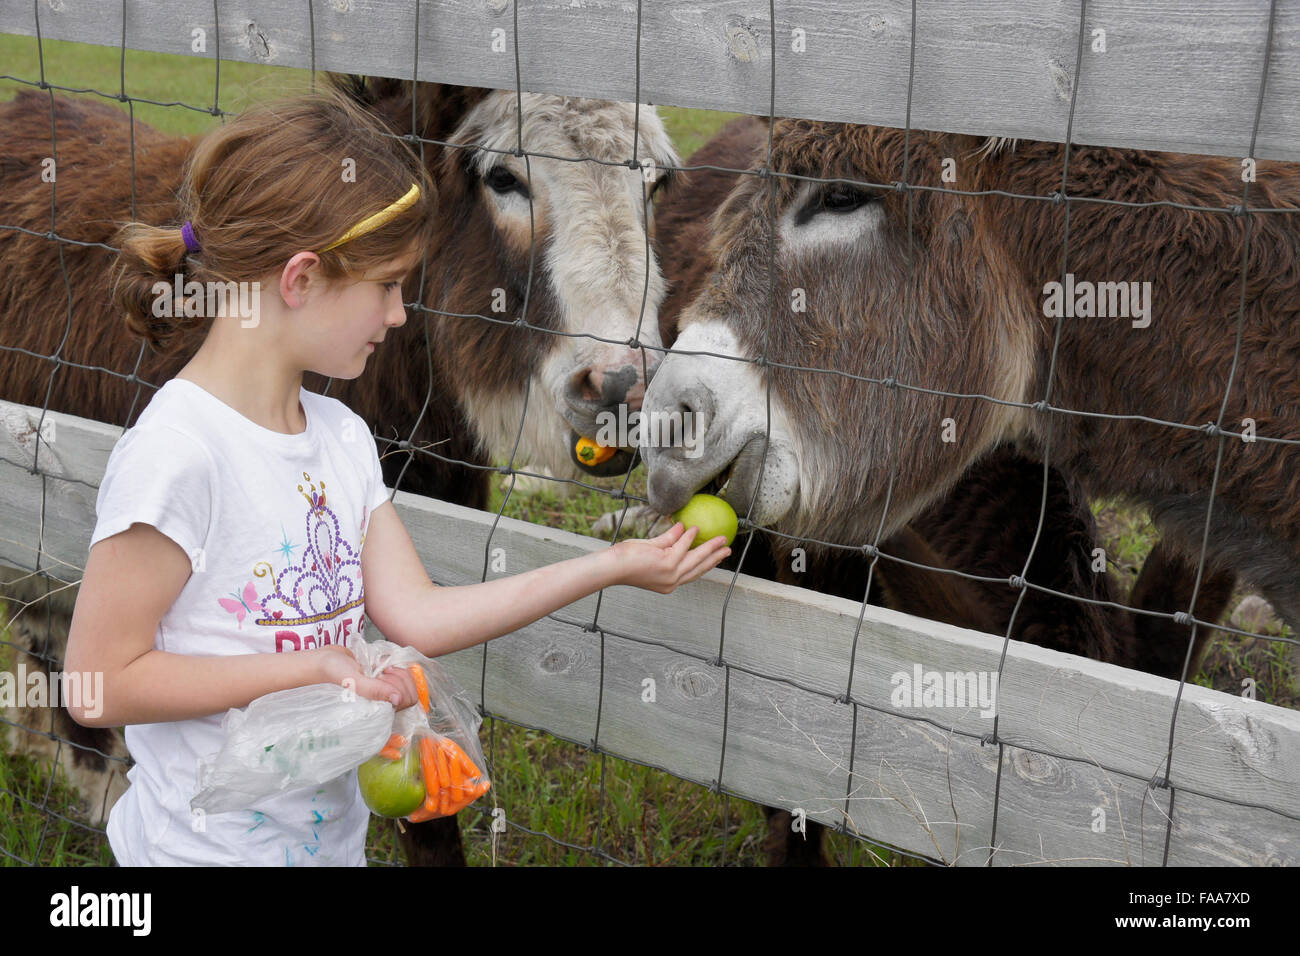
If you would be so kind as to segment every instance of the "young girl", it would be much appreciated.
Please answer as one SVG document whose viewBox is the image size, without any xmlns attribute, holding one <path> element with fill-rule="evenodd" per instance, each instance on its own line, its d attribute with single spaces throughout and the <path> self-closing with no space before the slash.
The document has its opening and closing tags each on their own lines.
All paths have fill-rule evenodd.
<svg viewBox="0 0 1300 956">
<path fill-rule="evenodd" d="M 253 811 L 192 815 L 199 761 L 221 749 L 223 715 L 269 693 L 312 683 L 354 681 L 358 694 L 406 708 L 417 698 L 405 669 L 366 679 L 348 647 L 362 638 L 366 612 L 388 639 L 435 657 L 509 633 L 602 588 L 625 583 L 666 594 L 703 574 L 730 553 L 721 536 L 691 550 L 697 529 L 675 528 L 654 540 L 635 540 L 509 578 L 463 587 L 434 586 L 390 501 L 369 427 L 340 402 L 302 388 L 304 370 L 349 380 L 363 374 L 368 355 L 405 321 L 401 279 L 420 263 L 436 208 L 430 178 L 408 145 L 384 135 L 374 119 L 335 94 L 319 94 L 255 108 L 203 137 L 186 167 L 180 203 L 188 218 L 181 228 L 123 227 L 114 298 L 130 329 L 161 351 L 212 317 L 203 345 L 177 376 L 164 384 L 113 450 L 97 498 L 97 521 L 69 634 L 66 668 L 104 674 L 102 714 L 71 713 L 84 726 L 126 726 L 131 786 L 111 812 L 106 833 L 121 864 L 363 865 L 368 815 L 353 774 L 263 801 Z M 247 283 L 223 310 L 188 294 L 189 314 L 170 289 L 188 283 Z"/>
</svg>

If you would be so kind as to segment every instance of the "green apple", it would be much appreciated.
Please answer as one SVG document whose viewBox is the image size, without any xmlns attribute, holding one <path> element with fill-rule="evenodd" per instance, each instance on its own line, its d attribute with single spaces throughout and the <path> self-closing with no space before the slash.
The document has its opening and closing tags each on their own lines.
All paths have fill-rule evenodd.
<svg viewBox="0 0 1300 956">
<path fill-rule="evenodd" d="M 725 537 L 727 546 L 732 543 L 738 528 L 737 514 L 726 500 L 710 494 L 695 494 L 683 508 L 674 514 L 674 519 L 682 522 L 687 531 L 693 526 L 699 526 L 699 531 L 692 544 L 692 549 L 720 535 Z"/>
<path fill-rule="evenodd" d="M 374 814 L 386 817 L 404 817 L 415 811 L 427 796 L 417 753 L 412 746 L 401 759 L 393 760 L 377 755 L 358 766 L 358 776 L 361 793 L 366 804 Z"/>
</svg>

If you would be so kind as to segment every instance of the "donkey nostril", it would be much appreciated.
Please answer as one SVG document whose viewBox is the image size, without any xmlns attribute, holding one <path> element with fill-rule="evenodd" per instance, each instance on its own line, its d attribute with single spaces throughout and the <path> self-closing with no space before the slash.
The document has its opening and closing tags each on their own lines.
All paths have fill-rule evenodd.
<svg viewBox="0 0 1300 956">
<path fill-rule="evenodd" d="M 602 371 L 596 368 L 587 368 L 575 374 L 570 386 L 572 392 L 581 402 L 595 402 L 601 399 L 604 377 Z"/>
</svg>

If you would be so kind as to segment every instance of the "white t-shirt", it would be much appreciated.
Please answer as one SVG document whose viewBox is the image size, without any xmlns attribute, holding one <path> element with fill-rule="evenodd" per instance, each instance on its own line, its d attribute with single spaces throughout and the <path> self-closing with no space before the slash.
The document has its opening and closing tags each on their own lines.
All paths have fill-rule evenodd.
<svg viewBox="0 0 1300 956">
<path fill-rule="evenodd" d="M 172 539 L 191 557 L 193 572 L 158 626 L 153 648 L 176 654 L 225 655 L 292 652 L 331 643 L 349 646 L 362 638 L 365 622 L 360 557 L 368 516 L 388 499 L 374 440 L 363 420 L 338 400 L 300 389 L 307 430 L 294 436 L 258 426 L 193 382 L 173 378 L 158 390 L 134 426 L 123 434 L 112 451 L 97 497 L 97 522 L 90 545 L 144 521 Z M 199 762 L 221 749 L 223 713 L 198 719 L 127 726 L 124 737 L 135 764 L 128 773 L 130 788 L 111 810 L 107 831 L 113 854 L 121 865 L 363 865 L 368 814 L 354 774 L 257 802 L 254 809 L 202 816 L 191 813 Z"/>
</svg>

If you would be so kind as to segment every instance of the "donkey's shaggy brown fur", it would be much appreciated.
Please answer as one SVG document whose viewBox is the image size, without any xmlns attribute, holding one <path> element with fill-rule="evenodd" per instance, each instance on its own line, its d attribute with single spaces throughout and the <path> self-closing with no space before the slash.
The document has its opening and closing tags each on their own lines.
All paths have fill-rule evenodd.
<svg viewBox="0 0 1300 956">
<path fill-rule="evenodd" d="M 884 554 L 933 567 L 1006 580 L 1015 575 L 1088 603 L 1029 589 L 1017 608 L 1018 590 L 880 560 L 865 599 L 904 611 L 1172 677 L 1195 672 L 1208 630 L 1201 627 L 1190 649 L 1187 629 L 1155 616 L 1128 614 L 1103 603 L 1113 601 L 1110 576 L 1093 570 L 1098 531 L 1078 476 L 1078 454 L 1064 456 L 1054 444 L 1044 499 L 1044 466 L 1005 442 L 1025 418 L 1003 411 L 942 402 L 942 417 L 955 416 L 975 439 L 961 455 L 908 446 L 900 457 L 905 484 L 895 486 L 891 512 L 911 517 L 880 545 Z M 811 287 L 819 309 L 812 316 L 779 315 L 767 339 L 768 355 L 782 362 L 881 376 L 903 369 L 899 381 L 1008 397 L 1035 394 L 1035 328 L 1007 328 L 1009 310 L 1026 311 L 1016 256 L 977 247 L 965 261 L 949 258 L 992 228 L 970 207 L 959 208 L 923 194 L 915 217 L 924 281 L 940 287 L 914 290 L 920 311 L 911 334 L 877 331 L 899 308 L 886 306 L 902 287 L 898 210 L 887 220 L 890 237 L 871 251 L 895 272 L 855 271 L 868 263 L 839 248 L 835 264 L 786 263 L 776 277 L 778 302 L 790 286 Z M 668 243 L 661 256 L 672 283 L 661 317 L 662 337 L 669 346 L 689 323 L 719 317 L 739 330 L 744 355 L 761 351 L 767 291 L 766 181 L 712 170 L 691 170 L 687 188 L 665 201 L 659 220 Z M 873 539 L 875 488 L 863 495 L 863 459 L 886 458 L 885 450 L 870 444 L 881 430 L 862 431 L 861 390 L 834 378 L 773 369 L 772 389 L 791 410 L 793 426 L 817 437 L 839 434 L 840 445 L 807 441 L 833 464 L 815 470 L 835 485 L 800 489 L 800 509 L 789 531 L 854 544 Z M 774 126 L 773 168 L 808 176 L 890 182 L 885 170 L 900 168 L 897 134 L 783 120 Z M 868 563 L 853 552 L 812 547 L 803 574 L 789 572 L 780 538 L 771 537 L 771 549 L 751 549 L 743 570 L 860 600 L 867 588 Z M 1133 593 L 1134 607 L 1165 612 L 1187 610 L 1192 598 L 1195 567 L 1163 545 L 1156 546 Z M 766 160 L 768 121 L 747 117 L 732 121 L 687 164 L 755 169 Z M 787 814 L 769 808 L 769 859 L 774 863 L 820 863 L 820 827 L 809 827 L 808 840 L 790 831 Z M 1197 595 L 1196 614 L 1216 621 L 1231 595 L 1233 575 L 1212 565 Z M 961 363 L 930 367 L 941 343 L 965 357 Z M 800 187 L 778 180 L 776 212 L 790 203 Z M 1038 527 L 1041 500 L 1044 525 L 1026 574 L 1024 566 Z M 922 153 L 936 163 L 945 153 L 923 140 Z M 735 566 L 742 549 L 723 565 Z"/>
</svg>

